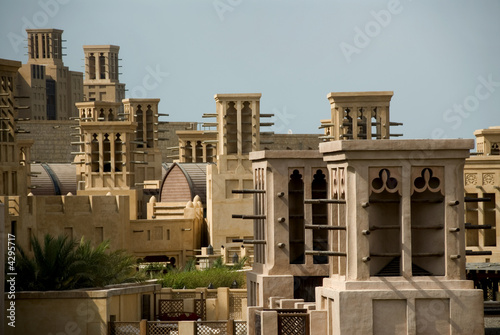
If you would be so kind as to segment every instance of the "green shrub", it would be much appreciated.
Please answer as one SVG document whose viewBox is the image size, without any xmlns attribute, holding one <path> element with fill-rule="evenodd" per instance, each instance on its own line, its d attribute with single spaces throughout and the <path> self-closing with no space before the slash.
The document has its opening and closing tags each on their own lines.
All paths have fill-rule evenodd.
<svg viewBox="0 0 500 335">
<path fill-rule="evenodd" d="M 239 288 L 243 288 L 246 287 L 246 272 L 242 271 L 238 271 L 241 266 L 236 266 L 235 268 L 226 266 L 222 264 L 221 260 L 216 260 L 211 268 L 199 271 L 194 269 L 194 262 L 192 261 L 188 262 L 182 270 L 174 269 L 165 274 L 159 276 L 163 287 L 169 287 L 175 289 L 194 289 L 200 287 L 208 287 L 211 283 L 214 288 L 223 287 L 231 287 L 231 286 L 235 280 Z"/>
</svg>

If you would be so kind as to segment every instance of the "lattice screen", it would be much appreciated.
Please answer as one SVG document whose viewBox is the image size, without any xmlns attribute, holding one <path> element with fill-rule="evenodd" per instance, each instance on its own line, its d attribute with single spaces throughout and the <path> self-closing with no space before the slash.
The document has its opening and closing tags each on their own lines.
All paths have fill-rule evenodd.
<svg viewBox="0 0 500 335">
<path fill-rule="evenodd" d="M 247 325 L 246 321 L 235 321 L 234 324 L 234 329 L 235 335 L 247 335 Z"/>
<path fill-rule="evenodd" d="M 278 333 L 281 335 L 297 335 L 299 334 L 304 335 L 308 335 L 308 319 L 307 315 L 289 314 L 278 314 Z"/>
<path fill-rule="evenodd" d="M 159 313 L 160 315 L 166 313 L 175 313 L 184 312 L 184 303 L 183 299 L 162 299 L 160 300 L 159 301 Z"/>
<path fill-rule="evenodd" d="M 195 308 L 195 313 L 203 319 L 201 320 L 205 320 L 206 318 L 206 303 L 204 299 L 203 302 L 203 306 L 201 299 L 196 299 L 194 300 Z M 202 305 L 203 307 L 203 312 L 202 309 Z"/>
<path fill-rule="evenodd" d="M 244 299 L 247 297 L 246 293 L 230 293 L 229 300 L 229 319 L 234 320 L 242 320 L 242 299 Z"/>
<path fill-rule="evenodd" d="M 112 322 L 110 325 L 110 335 L 139 335 L 140 333 L 140 327 L 139 322 Z"/>
<path fill-rule="evenodd" d="M 148 322 L 147 325 L 147 334 L 150 335 L 177 335 L 179 334 L 178 330 L 179 328 L 178 326 L 178 322 Z"/>
<path fill-rule="evenodd" d="M 227 334 L 227 322 L 224 321 L 220 322 L 215 322 L 206 321 L 202 322 L 197 322 L 196 333 L 196 335 L 207 335 L 220 334 L 222 335 Z"/>
</svg>

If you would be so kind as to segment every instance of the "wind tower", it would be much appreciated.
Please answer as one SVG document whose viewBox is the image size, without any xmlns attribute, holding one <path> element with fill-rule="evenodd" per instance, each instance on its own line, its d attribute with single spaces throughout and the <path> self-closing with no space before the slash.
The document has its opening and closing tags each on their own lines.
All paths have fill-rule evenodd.
<svg viewBox="0 0 500 335">
<path fill-rule="evenodd" d="M 18 122 L 23 120 L 18 117 L 18 110 L 23 106 L 18 106 L 17 102 L 18 94 L 15 83 L 18 70 L 21 66 L 20 62 L 10 60 L 0 59 L 0 76 L 1 80 L 0 85 L 0 163 L 0 196 L 25 196 L 30 185 L 30 148 L 33 143 L 33 140 L 18 140 L 17 133 L 26 132 L 18 127 Z M 9 207 L 10 203 L 7 199 L 6 207 Z M 14 201 L 19 206 L 18 200 Z"/>
<path fill-rule="evenodd" d="M 332 92 L 327 95 L 331 108 L 331 120 L 322 120 L 320 128 L 324 128 L 326 134 L 320 138 L 326 140 L 348 140 L 371 139 L 387 139 L 394 137 L 402 136 L 402 134 L 390 134 L 390 126 L 399 126 L 403 123 L 390 122 L 390 113 L 389 108 L 391 99 L 393 95 L 392 91 L 380 92 Z"/>
<path fill-rule="evenodd" d="M 96 101 L 78 103 L 79 115 L 79 133 L 73 134 L 81 139 L 71 144 L 80 145 L 81 151 L 76 153 L 75 164 L 79 165 L 78 172 L 79 194 L 95 194 L 100 195 L 110 193 L 114 195 L 129 195 L 131 199 L 131 219 L 140 218 L 147 201 L 143 195 L 143 189 L 149 185 L 159 190 L 159 181 L 161 177 L 161 156 L 158 145 L 160 138 L 158 134 L 158 107 L 159 99 L 124 99 L 124 113 L 119 112 L 121 104 L 114 102 Z"/>
<path fill-rule="evenodd" d="M 261 127 L 274 125 L 269 122 L 261 122 L 261 117 L 272 117 L 272 114 L 260 114 L 260 94 L 216 94 L 214 98 L 216 102 L 216 114 L 205 114 L 204 117 L 215 117 L 217 122 L 204 124 L 215 127 L 217 149 L 216 154 L 217 165 L 208 165 L 207 170 L 207 215 L 210 243 L 215 249 L 227 243 L 231 243 L 233 238 L 251 238 L 253 234 L 253 225 L 241 220 L 232 220 L 232 214 L 237 213 L 250 214 L 253 210 L 253 200 L 251 194 L 234 194 L 232 190 L 253 189 L 253 177 L 251 163 L 249 159 L 249 153 L 260 149 L 260 144 L 271 143 L 264 138 L 273 132 L 260 132 Z"/>
<path fill-rule="evenodd" d="M 23 64 L 19 72 L 18 83 L 20 95 L 25 99 L 21 102 L 29 107 L 20 112 L 19 117 L 35 120 L 66 120 L 77 115 L 75 103 L 83 100 L 83 76 L 82 72 L 71 71 L 63 64 L 63 42 L 62 35 L 64 30 L 54 29 L 27 29 L 28 41 L 28 64 Z"/>
<path fill-rule="evenodd" d="M 125 84 L 119 82 L 119 51 L 120 47 L 113 45 L 87 45 L 83 46 L 85 57 L 85 67 L 84 94 L 87 101 L 100 101 L 121 102 L 125 97 Z"/>
</svg>

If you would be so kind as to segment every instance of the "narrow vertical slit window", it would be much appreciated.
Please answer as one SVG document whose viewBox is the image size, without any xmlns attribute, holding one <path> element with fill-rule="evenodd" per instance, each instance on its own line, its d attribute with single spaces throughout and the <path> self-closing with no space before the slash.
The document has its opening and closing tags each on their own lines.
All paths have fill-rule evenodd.
<svg viewBox="0 0 500 335">
<path fill-rule="evenodd" d="M 497 245 L 496 238 L 496 210 L 495 206 L 496 202 L 495 195 L 494 193 L 484 193 L 483 196 L 484 198 L 488 198 L 491 200 L 483 203 L 484 223 L 486 225 L 490 225 L 492 229 L 484 229 L 484 247 L 493 247 Z"/>
<path fill-rule="evenodd" d="M 227 154 L 237 154 L 237 111 L 235 107 L 236 103 L 232 101 L 230 101 L 227 108 L 226 113 L 226 128 L 227 134 L 226 132 L 227 148 Z"/>
<path fill-rule="evenodd" d="M 118 133 L 117 135 L 116 133 L 115 144 L 115 171 L 117 172 L 121 172 L 124 160 L 123 159 L 124 155 L 123 154 L 123 143 L 121 139 L 121 135 Z"/>
<path fill-rule="evenodd" d="M 319 168 L 314 175 L 311 187 L 312 199 L 327 199 L 327 183 L 325 173 Z M 312 204 L 312 224 L 317 225 L 327 225 L 328 216 L 327 215 L 328 211 L 327 204 L 324 203 L 320 204 Z M 324 251 L 328 251 L 328 230 L 324 229 L 313 229 L 313 250 Z M 315 255 L 313 258 L 313 264 L 328 264 L 328 256 L 323 256 Z"/>
<path fill-rule="evenodd" d="M 445 249 L 444 219 L 445 209 L 444 196 L 442 193 L 443 188 L 442 168 L 439 167 L 415 168 L 416 172 L 413 180 L 411 202 L 411 224 L 412 276 L 441 276 L 445 274 Z"/>
<path fill-rule="evenodd" d="M 96 79 L 96 62 L 95 57 L 93 53 L 91 53 L 88 59 L 89 65 L 89 79 Z"/>
<path fill-rule="evenodd" d="M 106 79 L 106 70 L 105 61 L 105 57 L 103 53 L 100 53 L 99 58 L 99 65 L 100 79 Z"/>
<path fill-rule="evenodd" d="M 98 135 L 94 133 L 92 137 L 91 146 L 91 171 L 94 172 L 99 172 L 99 144 Z"/>
<path fill-rule="evenodd" d="M 109 135 L 105 133 L 103 143 L 103 172 L 111 172 L 111 149 Z"/>
<path fill-rule="evenodd" d="M 305 234 L 304 211 L 304 186 L 303 177 L 299 170 L 295 169 L 290 176 L 288 186 L 289 208 L 289 235 L 290 257 L 290 264 L 305 264 Z"/>
</svg>

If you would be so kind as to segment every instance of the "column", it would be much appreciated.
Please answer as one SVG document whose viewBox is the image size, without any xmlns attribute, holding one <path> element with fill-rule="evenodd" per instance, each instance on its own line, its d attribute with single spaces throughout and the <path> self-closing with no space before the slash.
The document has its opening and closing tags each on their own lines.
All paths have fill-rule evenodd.
<svg viewBox="0 0 500 335">
<path fill-rule="evenodd" d="M 366 121 L 366 139 L 368 140 L 372 138 L 372 131 L 371 133 L 372 127 L 371 118 L 372 114 L 373 106 L 366 107 L 368 108 L 363 109 L 363 115 Z"/>
<path fill-rule="evenodd" d="M 358 114 L 360 113 L 360 109 L 361 107 L 357 105 L 354 105 L 351 110 L 351 120 L 352 124 L 351 125 L 351 129 L 352 137 L 348 138 L 349 139 L 358 139 Z"/>
<path fill-rule="evenodd" d="M 203 142 L 202 143 L 202 156 L 203 154 L 202 161 L 204 162 L 208 162 L 207 151 L 207 144 Z"/>
<path fill-rule="evenodd" d="M 251 131 L 252 139 L 252 148 L 255 152 L 256 151 L 260 150 L 260 113 L 257 106 L 257 101 L 251 101 L 252 117 L 252 133 Z"/>
<path fill-rule="evenodd" d="M 243 136 L 242 131 L 243 133 L 242 124 L 242 117 L 241 113 L 242 107 L 242 101 L 236 101 L 236 106 L 235 106 L 237 113 L 237 117 L 236 121 L 237 125 L 237 154 L 240 155 L 242 154 L 243 150 L 242 146 L 243 142 Z"/>
</svg>

